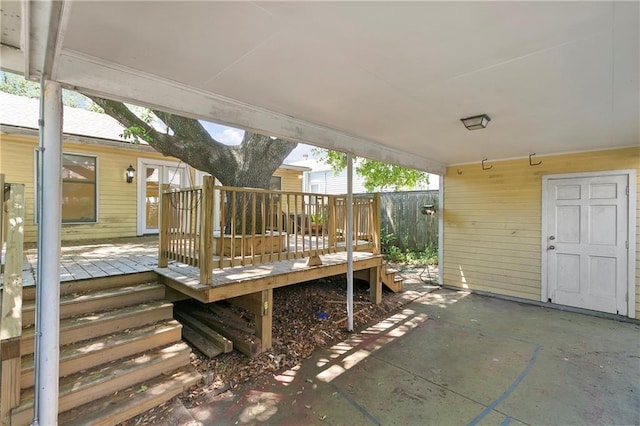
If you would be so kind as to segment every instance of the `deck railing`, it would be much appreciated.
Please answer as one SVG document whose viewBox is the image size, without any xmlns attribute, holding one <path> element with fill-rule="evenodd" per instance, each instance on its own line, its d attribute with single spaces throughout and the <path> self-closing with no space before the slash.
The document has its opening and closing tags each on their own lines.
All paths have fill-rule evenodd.
<svg viewBox="0 0 640 426">
<path fill-rule="evenodd" d="M 213 269 L 237 266 L 254 265 L 337 252 L 346 250 L 346 196 L 219 186 L 214 186 L 212 178 L 206 176 L 201 187 L 167 190 L 163 192 L 161 215 L 159 267 L 166 267 L 171 260 L 200 268 L 200 282 L 210 284 Z M 379 229 L 378 196 L 354 196 L 354 230 L 353 234 L 354 250 L 379 253 Z"/>
<path fill-rule="evenodd" d="M 22 331 L 22 278 L 24 215 L 24 184 L 5 183 L 4 175 L 0 175 L 1 202 L 0 207 L 0 254 L 4 250 L 4 256 L 0 256 L 3 276 L 0 308 L 0 351 L 1 355 L 0 382 L 0 387 L 2 395 L 0 399 L 0 424 L 8 424 L 10 411 L 19 404 L 21 360 L 20 342 Z"/>
</svg>

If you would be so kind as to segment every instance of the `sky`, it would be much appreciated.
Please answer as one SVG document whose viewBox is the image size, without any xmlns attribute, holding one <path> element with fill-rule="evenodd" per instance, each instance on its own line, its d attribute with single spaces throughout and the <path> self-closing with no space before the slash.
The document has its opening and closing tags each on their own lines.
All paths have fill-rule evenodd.
<svg viewBox="0 0 640 426">
<path fill-rule="evenodd" d="M 212 136 L 216 140 L 227 145 L 238 145 L 242 140 L 244 134 L 244 130 L 239 129 L 204 121 L 200 121 L 203 126 Z M 287 164 L 295 163 L 304 159 L 304 155 L 308 155 L 309 158 L 313 157 L 312 152 L 313 146 L 300 143 L 298 145 L 285 160 L 284 163 Z"/>
</svg>

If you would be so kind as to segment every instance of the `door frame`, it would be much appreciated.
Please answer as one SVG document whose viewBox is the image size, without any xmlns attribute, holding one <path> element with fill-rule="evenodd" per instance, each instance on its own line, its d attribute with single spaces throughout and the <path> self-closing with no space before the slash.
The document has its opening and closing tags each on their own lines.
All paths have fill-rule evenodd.
<svg viewBox="0 0 640 426">
<path fill-rule="evenodd" d="M 627 316 L 630 318 L 635 318 L 636 282 L 635 272 L 636 254 L 636 234 L 637 182 L 636 177 L 637 173 L 635 169 L 626 169 L 622 170 L 615 170 L 546 175 L 542 175 L 542 182 L 541 239 L 541 245 L 540 249 L 541 257 L 541 302 L 547 303 L 548 299 L 547 258 L 547 250 L 548 220 L 546 215 L 548 206 L 547 197 L 547 185 L 550 180 L 561 179 L 596 177 L 619 175 L 626 175 L 628 179 L 628 201 L 627 216 L 628 220 L 627 227 L 629 247 L 627 251 Z"/>
<path fill-rule="evenodd" d="M 172 167 L 178 167 L 185 163 L 179 161 L 159 160 L 151 158 L 145 158 L 139 157 L 137 161 L 137 187 L 136 192 L 137 196 L 136 211 L 137 221 L 136 219 L 137 236 L 149 235 L 145 233 L 146 203 L 145 193 L 146 187 L 146 177 L 142 178 L 144 170 L 146 166 L 154 166 L 161 167 L 165 166 Z M 188 171 L 185 164 L 186 174 Z M 160 215 L 158 218 L 160 222 Z"/>
</svg>

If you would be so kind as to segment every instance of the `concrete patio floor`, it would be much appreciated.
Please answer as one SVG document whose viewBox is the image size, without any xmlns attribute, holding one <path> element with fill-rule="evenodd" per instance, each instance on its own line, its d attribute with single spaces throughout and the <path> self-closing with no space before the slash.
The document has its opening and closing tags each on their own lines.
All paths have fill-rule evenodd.
<svg viewBox="0 0 640 426">
<path fill-rule="evenodd" d="M 246 424 L 417 425 L 598 424 L 640 424 L 640 325 L 576 313 L 562 311 L 443 289 L 419 298 L 405 307 L 402 312 L 327 350 L 319 352 L 297 369 L 286 372 L 258 386 L 238 392 L 228 391 L 195 408 L 176 410 L 170 424 Z"/>
</svg>

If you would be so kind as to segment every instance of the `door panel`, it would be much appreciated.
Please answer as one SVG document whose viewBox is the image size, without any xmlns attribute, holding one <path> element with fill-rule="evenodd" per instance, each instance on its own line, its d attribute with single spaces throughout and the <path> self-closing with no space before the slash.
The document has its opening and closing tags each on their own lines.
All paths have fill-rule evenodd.
<svg viewBox="0 0 640 426">
<path fill-rule="evenodd" d="M 188 185 L 186 167 L 182 166 L 175 166 L 170 163 L 163 164 L 158 162 L 143 160 L 139 163 L 139 170 L 143 171 L 140 177 L 144 176 L 144 180 L 140 182 L 138 189 L 139 193 L 138 216 L 138 234 L 154 234 L 159 232 L 160 218 L 160 210 L 161 190 L 170 188 L 175 189 Z"/>
<path fill-rule="evenodd" d="M 546 182 L 545 193 L 547 209 L 545 213 L 548 225 L 547 243 L 543 250 L 547 260 L 547 293 L 552 302 L 589 309 L 627 315 L 627 280 L 628 198 L 626 192 L 628 181 L 627 175 L 604 175 L 582 178 L 550 179 Z"/>
<path fill-rule="evenodd" d="M 159 199 L 160 195 L 159 168 L 154 166 L 145 166 L 145 174 L 146 178 L 145 187 L 145 191 L 143 198 L 145 201 L 145 233 L 157 231 L 159 224 Z"/>
</svg>

